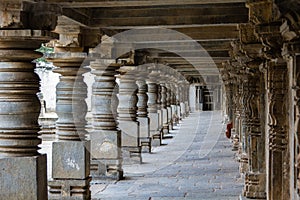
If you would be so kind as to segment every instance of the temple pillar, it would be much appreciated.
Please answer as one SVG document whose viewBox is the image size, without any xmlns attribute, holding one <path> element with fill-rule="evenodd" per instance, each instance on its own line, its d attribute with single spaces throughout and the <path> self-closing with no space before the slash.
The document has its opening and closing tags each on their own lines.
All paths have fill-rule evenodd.
<svg viewBox="0 0 300 200">
<path fill-rule="evenodd" d="M 300 123 L 299 125 L 300 119 L 300 89 L 299 91 L 300 85 L 300 53 L 300 44 L 298 40 L 291 42 L 285 42 L 283 47 L 282 54 L 287 62 L 288 73 L 289 81 L 288 85 L 289 91 L 291 98 L 288 99 L 289 103 L 288 102 L 289 107 L 288 109 L 290 114 L 288 119 L 289 123 L 289 135 L 288 133 L 289 141 L 289 146 L 288 151 L 291 156 L 290 163 L 290 173 L 289 177 L 290 181 L 290 191 L 291 199 L 298 199 L 300 196 L 300 152 L 299 154 L 300 146 L 299 138 L 300 128 Z"/>
<path fill-rule="evenodd" d="M 168 118 L 168 130 L 172 130 L 173 128 L 173 123 L 172 116 L 173 114 L 171 105 L 172 97 L 171 84 L 169 83 L 167 83 L 165 84 L 166 88 L 166 95 L 167 93 L 166 103 Z M 168 78 L 168 79 L 170 79 L 169 75 Z M 171 80 L 169 80 L 167 80 L 169 81 Z"/>
<path fill-rule="evenodd" d="M 173 121 L 172 127 L 177 126 L 179 122 L 179 118 L 177 114 L 177 110 L 176 93 L 176 86 L 175 79 L 176 78 L 172 77 L 172 81 L 170 85 L 171 101 L 171 105 L 172 119 L 172 123 Z"/>
<path fill-rule="evenodd" d="M 178 89 L 179 94 L 179 98 L 180 112 L 181 119 L 184 119 L 186 116 L 186 111 L 185 96 L 185 88 L 182 81 L 180 82 L 179 83 L 178 87 L 179 91 Z"/>
<path fill-rule="evenodd" d="M 89 181 L 91 180 L 90 175 L 90 141 L 85 138 L 87 133 L 85 129 L 86 122 L 85 118 L 87 111 L 87 106 L 85 100 L 87 96 L 87 86 L 83 80 L 83 74 L 89 71 L 89 70 L 80 66 L 86 57 L 86 53 L 68 52 L 59 52 L 51 55 L 48 60 L 54 63 L 55 66 L 60 67 L 53 70 L 53 72 L 61 74 L 59 82 L 56 87 L 56 96 L 57 100 L 56 105 L 56 111 L 58 118 L 56 122 L 56 130 L 57 140 L 52 143 L 52 179 L 48 181 L 50 188 L 50 199 L 90 199 Z"/>
<path fill-rule="evenodd" d="M 161 91 L 161 108 L 162 116 L 163 132 L 163 138 L 166 137 L 167 134 L 169 134 L 169 130 L 168 117 L 167 100 L 167 89 L 165 85 L 165 83 L 160 83 Z"/>
<path fill-rule="evenodd" d="M 121 132 L 117 128 L 117 124 L 116 120 L 118 100 L 115 92 L 116 86 L 116 80 L 115 76 L 119 67 L 114 60 L 104 59 L 98 59 L 90 63 L 92 68 L 94 69 L 93 73 L 95 78 L 92 89 L 92 108 L 93 122 L 92 120 L 93 130 L 90 134 L 91 140 L 91 174 L 94 181 L 98 179 L 108 179 L 119 180 L 123 178 L 121 147 Z"/>
<path fill-rule="evenodd" d="M 11 30 L 1 30 L 0 31 L 0 69 L 1 73 L 0 78 L 0 137 L 0 160 L 1 174 L 0 178 L 1 182 L 0 187 L 1 199 L 41 200 L 48 199 L 47 190 L 47 159 L 45 154 L 39 154 L 38 152 L 41 139 L 37 137 L 40 129 L 38 122 L 38 118 L 40 114 L 40 101 L 36 95 L 39 90 L 39 77 L 34 71 L 35 66 L 31 61 L 42 56 L 42 55 L 34 50 L 38 49 L 43 42 L 48 42 L 52 37 L 50 32 L 29 29 Z"/>
<path fill-rule="evenodd" d="M 38 121 L 41 108 L 40 102 L 36 94 L 39 92 L 40 80 L 38 76 L 34 71 L 35 65 L 32 61 L 43 56 L 35 49 L 40 48 L 41 44 L 57 38 L 57 34 L 50 33 L 55 27 L 57 18 L 56 14 L 59 12 L 59 8 L 46 3 L 40 3 L 28 4 L 19 0 L 1 1 L 0 14 L 0 86 L 0 166 L 1 170 L 0 177 L 0 193 L 1 199 L 43 200 L 48 200 L 47 189 L 47 160 L 46 155 L 38 152 L 41 141 L 38 134 L 40 127 Z M 28 24 L 29 20 L 33 24 Z M 47 14 L 43 11 L 48 10 Z M 39 18 L 39 21 L 34 19 Z"/>
<path fill-rule="evenodd" d="M 268 75 L 267 82 L 267 88 L 268 106 L 269 116 L 267 126 L 268 133 L 266 137 L 267 150 L 266 154 L 267 186 L 267 191 L 268 199 L 287 199 L 285 191 L 289 191 L 289 186 L 285 182 L 287 174 L 286 168 L 285 168 L 288 163 L 286 163 L 286 158 L 288 158 L 287 143 L 288 139 L 287 130 L 287 85 L 287 67 L 285 62 L 273 62 L 271 61 L 267 63 L 267 71 Z"/>
<path fill-rule="evenodd" d="M 142 162 L 140 139 L 139 123 L 137 120 L 137 103 L 138 99 L 137 96 L 137 92 L 138 88 L 135 82 L 135 73 L 130 72 L 135 70 L 136 66 L 123 66 L 118 70 L 121 74 L 117 76 L 120 80 L 119 89 L 119 103 L 117 111 L 118 113 L 118 126 L 121 131 L 121 138 L 122 150 L 123 164 L 131 164 L 136 163 L 141 164 Z"/>
<path fill-rule="evenodd" d="M 147 95 L 148 87 L 146 83 L 147 74 L 148 74 L 147 70 L 142 67 L 146 66 L 138 66 L 138 77 L 136 83 L 138 87 L 138 91 L 137 96 L 138 96 L 137 109 L 138 107 L 137 114 L 137 121 L 139 122 L 140 132 L 140 137 L 139 135 L 140 141 L 140 146 L 142 147 L 142 151 L 145 152 L 151 152 L 151 146 L 150 125 L 150 120 L 149 120 L 147 107 L 148 97 Z"/>
<path fill-rule="evenodd" d="M 264 80 L 264 78 L 259 70 L 259 62 L 257 63 L 254 62 L 252 66 L 248 62 L 248 66 L 251 71 L 249 78 L 249 91 L 250 99 L 249 103 L 250 109 L 249 129 L 248 138 L 249 143 L 247 149 L 248 154 L 249 158 L 249 168 L 245 175 L 245 185 L 243 195 L 249 198 L 262 199 L 266 199 L 266 187 L 265 156 L 265 133 L 263 128 L 264 112 L 259 108 L 262 108 L 261 104 L 264 103 L 264 98 L 261 98 L 260 94 L 264 94 L 264 89 L 261 84 Z"/>
<path fill-rule="evenodd" d="M 158 94 L 157 96 L 158 90 L 158 86 L 156 80 L 157 75 L 159 74 L 154 71 L 151 71 L 151 72 L 148 77 L 150 77 L 147 79 L 148 93 L 147 91 L 148 99 L 147 105 L 148 107 L 148 114 L 150 121 L 150 135 L 152 138 L 152 145 L 155 146 L 160 146 L 162 138 L 160 132 L 160 126 L 158 108 L 157 104 Z"/>
</svg>

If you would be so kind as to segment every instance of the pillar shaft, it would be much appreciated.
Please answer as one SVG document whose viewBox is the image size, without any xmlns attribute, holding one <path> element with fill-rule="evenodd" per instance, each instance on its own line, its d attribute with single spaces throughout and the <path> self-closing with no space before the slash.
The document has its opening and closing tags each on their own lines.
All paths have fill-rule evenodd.
<svg viewBox="0 0 300 200">
<path fill-rule="evenodd" d="M 117 111 L 118 113 L 118 117 L 119 127 L 121 131 L 122 135 L 122 146 L 123 164 L 142 163 L 140 140 L 139 123 L 137 120 L 137 103 L 138 99 L 137 96 L 137 92 L 138 88 L 135 81 L 135 73 L 130 71 L 134 71 L 136 67 L 134 66 L 124 66 L 119 69 L 120 75 L 117 77 L 120 79 L 119 90 L 119 103 Z"/>
<path fill-rule="evenodd" d="M 50 190 L 50 199 L 91 199 L 89 187 L 90 177 L 90 141 L 85 138 L 86 133 L 85 128 L 86 122 L 85 118 L 87 111 L 87 106 L 85 100 L 87 96 L 87 85 L 84 83 L 82 74 L 90 70 L 80 67 L 87 54 L 78 52 L 63 52 L 61 53 L 55 53 L 50 56 L 49 60 L 53 62 L 58 68 L 53 71 L 60 74 L 60 80 L 56 87 L 56 96 L 57 100 L 56 107 L 56 112 L 58 116 L 58 119 L 56 123 L 56 133 L 58 137 L 57 141 L 53 142 L 52 147 L 52 178 L 49 182 Z"/>
<path fill-rule="evenodd" d="M 142 151 L 145 152 L 151 152 L 151 144 L 150 127 L 150 123 L 148 115 L 148 109 L 147 105 L 148 99 L 147 90 L 148 92 L 148 87 L 146 83 L 147 73 L 144 69 L 140 69 L 138 76 L 138 78 L 136 82 L 138 87 L 138 94 L 137 92 L 138 100 L 137 106 L 138 108 L 137 117 L 139 124 L 140 138 L 140 146 L 142 147 Z"/>
<path fill-rule="evenodd" d="M 288 140 L 287 133 L 287 96 L 286 98 L 287 90 L 287 68 L 286 63 L 280 63 L 268 62 L 268 77 L 267 81 L 268 95 L 268 112 L 270 117 L 268 119 L 268 127 L 267 146 L 267 189 L 268 199 L 286 199 L 285 191 L 289 191 L 288 184 L 286 184 L 285 180 L 288 173 L 283 165 L 287 164 L 285 159 L 288 158 L 287 151 Z"/>
<path fill-rule="evenodd" d="M 160 125 L 159 118 L 157 101 L 158 99 L 158 85 L 156 82 L 156 73 L 152 71 L 149 75 L 149 79 L 147 80 L 148 92 L 147 91 L 148 98 L 147 107 L 148 105 L 148 110 L 149 114 L 148 114 L 150 121 L 150 135 L 152 139 L 152 145 L 155 146 L 159 146 L 161 143 Z"/>
<path fill-rule="evenodd" d="M 91 173 L 94 180 L 110 179 L 119 180 L 123 178 L 121 147 L 121 133 L 117 128 L 117 121 L 116 123 L 118 99 L 116 95 L 117 85 L 115 76 L 120 65 L 114 63 L 114 60 L 104 59 L 100 59 L 90 63 L 94 70 L 93 73 L 95 77 L 92 89 L 92 97 L 93 131 L 91 134 L 91 154 L 92 158 L 91 163 Z"/>
<path fill-rule="evenodd" d="M 46 155 L 42 155 L 38 153 L 38 145 L 42 142 L 38 137 L 39 126 L 38 119 L 40 112 L 40 102 L 36 95 L 39 90 L 39 79 L 38 75 L 34 73 L 34 65 L 31 60 L 41 57 L 41 54 L 33 50 L 39 48 L 42 42 L 48 41 L 52 38 L 48 31 L 37 31 L 17 29 L 19 30 L 0 30 L 0 103 L 0 165 L 1 171 L 0 182 L 0 193 L 2 199 L 47 200 L 47 166 Z M 27 187 L 24 187 L 24 182 L 26 182 Z"/>
</svg>

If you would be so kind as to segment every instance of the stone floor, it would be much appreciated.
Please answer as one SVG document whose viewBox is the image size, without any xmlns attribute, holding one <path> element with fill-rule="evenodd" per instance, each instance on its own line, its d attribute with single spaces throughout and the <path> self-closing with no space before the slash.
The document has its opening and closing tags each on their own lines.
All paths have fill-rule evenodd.
<svg viewBox="0 0 300 200">
<path fill-rule="evenodd" d="M 175 199 L 224 200 L 238 199 L 242 189 L 242 182 L 239 177 L 238 168 L 238 164 L 234 159 L 234 152 L 231 151 L 231 144 L 224 134 L 224 127 L 220 112 L 200 112 L 196 113 L 191 113 L 189 117 L 183 120 L 171 133 L 172 138 L 164 140 L 163 146 L 153 148 L 153 153 L 143 154 L 143 164 L 139 165 L 124 166 L 125 179 L 117 182 L 113 182 L 91 185 L 92 200 L 105 199 L 109 200 L 126 199 L 138 200 Z M 42 151 L 48 153 L 51 151 L 51 141 L 45 139 L 42 146 Z M 51 165 L 48 168 L 48 176 L 51 177 Z"/>
</svg>

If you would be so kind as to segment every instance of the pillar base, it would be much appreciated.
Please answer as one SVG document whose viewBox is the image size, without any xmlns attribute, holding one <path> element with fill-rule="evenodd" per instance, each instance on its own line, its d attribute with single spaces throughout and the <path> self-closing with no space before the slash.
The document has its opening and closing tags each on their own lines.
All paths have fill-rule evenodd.
<svg viewBox="0 0 300 200">
<path fill-rule="evenodd" d="M 103 180 L 119 180 L 123 179 L 123 171 L 121 165 L 122 161 L 121 159 L 117 160 L 101 159 L 96 160 L 92 159 L 91 162 L 90 168 L 91 172 L 91 175 L 93 179 L 93 182 L 97 182 Z"/>
<path fill-rule="evenodd" d="M 89 177 L 83 180 L 71 180 L 73 179 L 67 180 L 61 180 L 57 179 L 55 180 L 51 180 L 48 182 L 50 187 L 49 194 L 49 200 L 86 200 L 91 199 L 91 194 L 89 188 L 89 184 L 91 180 L 91 178 Z"/>
<path fill-rule="evenodd" d="M 140 164 L 142 164 L 142 158 L 141 151 L 141 147 L 122 147 L 122 151 L 123 165 Z"/>
<path fill-rule="evenodd" d="M 267 184 L 265 182 L 266 178 L 266 174 L 261 174 L 248 172 L 245 176 L 245 185 L 243 191 L 243 196 L 253 199 L 266 199 L 265 185 Z"/>
<path fill-rule="evenodd" d="M 142 150 L 141 149 L 142 153 L 151 153 L 152 144 L 150 143 L 152 143 L 152 139 L 148 137 L 144 137 L 146 138 L 141 137 L 140 139 L 140 143 Z"/>
<path fill-rule="evenodd" d="M 247 155 L 244 154 L 243 153 L 239 159 L 240 164 L 239 169 L 240 173 L 244 174 L 245 173 L 248 171 L 248 159 Z"/>
<path fill-rule="evenodd" d="M 1 170 L 0 175 L 1 179 L 0 189 L 1 199 L 11 199 L 34 200 L 47 200 L 47 159 L 45 154 L 31 157 L 20 157 L 0 158 L 0 168 Z"/>
<path fill-rule="evenodd" d="M 162 130 L 160 131 L 156 131 L 155 134 L 152 135 L 152 146 L 161 146 L 162 144 Z"/>
</svg>

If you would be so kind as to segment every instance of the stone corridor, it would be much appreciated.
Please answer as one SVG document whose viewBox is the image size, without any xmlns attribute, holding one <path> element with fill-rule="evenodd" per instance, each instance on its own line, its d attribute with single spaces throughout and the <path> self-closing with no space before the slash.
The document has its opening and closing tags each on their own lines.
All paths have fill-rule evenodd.
<svg viewBox="0 0 300 200">
<path fill-rule="evenodd" d="M 104 182 L 96 184 L 92 183 L 91 187 L 92 197 L 93 200 L 103 199 L 107 200 L 126 199 L 138 200 L 147 199 L 155 199 L 159 200 L 164 199 L 172 199 L 225 200 L 238 199 L 243 184 L 242 179 L 239 179 L 238 164 L 234 159 L 234 153 L 231 149 L 231 142 L 224 136 L 224 126 L 222 123 L 221 113 L 218 111 L 208 111 L 191 113 L 189 117 L 183 120 L 180 125 L 175 127 L 175 130 L 171 131 L 170 138 L 163 141 L 165 145 L 153 148 L 151 155 L 147 153 L 143 154 L 143 164 L 139 165 L 127 165 L 123 166 L 125 179 L 120 181 Z M 205 137 L 208 132 L 215 132 L 209 137 Z"/>
</svg>

